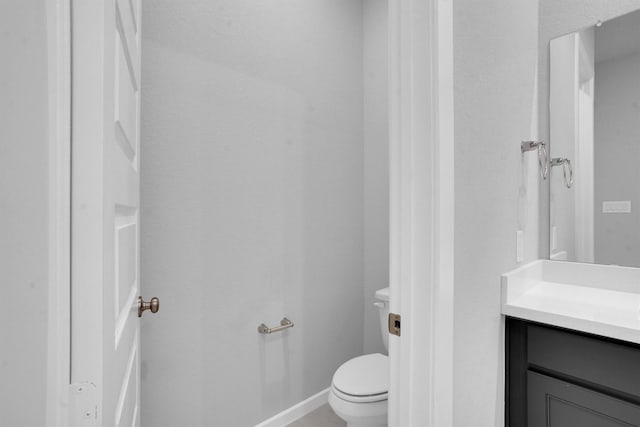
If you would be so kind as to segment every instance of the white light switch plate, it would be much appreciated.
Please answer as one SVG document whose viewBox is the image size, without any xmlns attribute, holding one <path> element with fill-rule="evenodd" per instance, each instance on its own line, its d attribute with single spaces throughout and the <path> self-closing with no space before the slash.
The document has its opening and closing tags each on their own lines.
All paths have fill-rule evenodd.
<svg viewBox="0 0 640 427">
<path fill-rule="evenodd" d="M 602 201 L 602 213 L 631 213 L 631 201 Z"/>
</svg>

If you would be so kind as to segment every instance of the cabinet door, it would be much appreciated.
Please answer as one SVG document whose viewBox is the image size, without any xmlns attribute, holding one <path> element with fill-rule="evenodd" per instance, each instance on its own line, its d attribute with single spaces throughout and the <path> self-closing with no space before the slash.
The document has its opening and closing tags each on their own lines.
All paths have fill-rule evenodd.
<svg viewBox="0 0 640 427">
<path fill-rule="evenodd" d="M 640 427 L 640 406 L 636 405 L 562 381 L 543 375 L 529 371 L 527 375 L 528 415 L 528 427 L 628 427 L 632 426 Z"/>
</svg>

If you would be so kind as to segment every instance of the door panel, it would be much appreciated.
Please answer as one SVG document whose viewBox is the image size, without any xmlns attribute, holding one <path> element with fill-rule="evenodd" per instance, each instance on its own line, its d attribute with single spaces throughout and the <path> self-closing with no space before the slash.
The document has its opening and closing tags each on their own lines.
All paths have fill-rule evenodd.
<svg viewBox="0 0 640 427">
<path fill-rule="evenodd" d="M 138 291 L 137 280 L 138 276 L 137 265 L 137 221 L 134 216 L 120 216 L 116 212 L 115 219 L 115 236 L 116 242 L 114 246 L 116 250 L 115 269 L 116 267 L 115 298 L 115 316 L 116 320 L 115 341 L 116 348 L 119 346 L 123 332 L 130 314 L 131 308 L 134 304 Z"/>
<path fill-rule="evenodd" d="M 140 39 L 139 0 L 123 0 L 100 2 L 73 1 L 73 99 L 72 268 L 72 383 L 93 383 L 97 389 L 94 418 L 98 426 L 139 426 L 139 395 L 140 331 L 136 300 L 140 294 L 139 265 L 139 155 Z M 73 420 L 78 414 L 71 414 Z"/>
<path fill-rule="evenodd" d="M 134 426 L 138 425 L 138 419 L 139 403 L 138 396 L 139 392 L 138 357 L 138 346 L 131 346 L 131 353 L 128 360 L 125 373 L 117 402 L 115 413 L 115 425 L 120 426 Z M 138 332 L 133 340 L 138 343 Z"/>
</svg>

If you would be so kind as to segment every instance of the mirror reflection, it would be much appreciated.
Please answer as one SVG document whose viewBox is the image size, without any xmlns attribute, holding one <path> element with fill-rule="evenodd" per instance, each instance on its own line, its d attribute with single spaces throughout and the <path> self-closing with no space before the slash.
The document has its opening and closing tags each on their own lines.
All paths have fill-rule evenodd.
<svg viewBox="0 0 640 427">
<path fill-rule="evenodd" d="M 550 186 L 550 259 L 640 267 L 640 10 L 550 41 L 550 76 L 550 155 L 551 159 Z"/>
</svg>

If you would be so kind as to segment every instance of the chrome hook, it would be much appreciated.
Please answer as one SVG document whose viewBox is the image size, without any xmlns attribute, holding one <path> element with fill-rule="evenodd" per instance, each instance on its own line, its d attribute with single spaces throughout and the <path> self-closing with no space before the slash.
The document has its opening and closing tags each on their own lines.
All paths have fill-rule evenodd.
<svg viewBox="0 0 640 427">
<path fill-rule="evenodd" d="M 572 166 L 570 160 L 566 158 L 553 158 L 550 162 L 550 166 L 553 167 L 563 165 L 563 175 L 565 184 L 567 188 L 571 188 L 574 183 L 574 178 Z"/>
<path fill-rule="evenodd" d="M 549 167 L 548 155 L 546 145 L 543 141 L 521 141 L 521 153 L 537 150 L 540 170 L 540 175 L 544 181 L 548 177 Z"/>
</svg>

